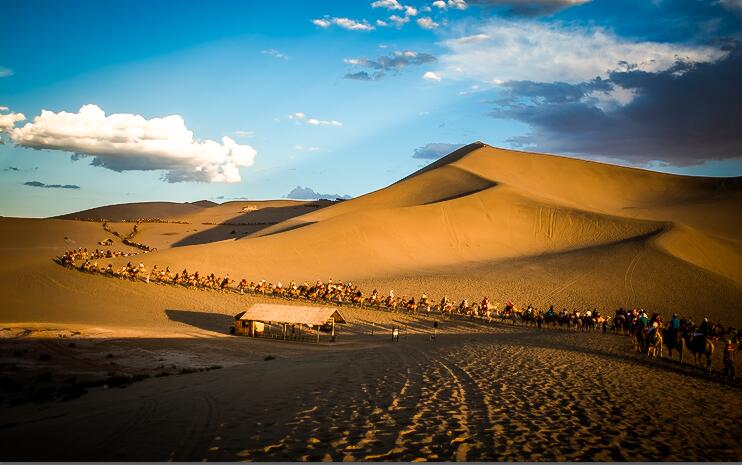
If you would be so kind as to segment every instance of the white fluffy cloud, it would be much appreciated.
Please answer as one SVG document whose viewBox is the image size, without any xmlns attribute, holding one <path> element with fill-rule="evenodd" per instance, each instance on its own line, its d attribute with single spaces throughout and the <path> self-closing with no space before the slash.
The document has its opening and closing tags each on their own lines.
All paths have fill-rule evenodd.
<svg viewBox="0 0 742 465">
<path fill-rule="evenodd" d="M 312 20 L 312 23 L 319 27 L 325 29 L 329 28 L 333 24 L 346 30 L 363 31 L 375 30 L 374 26 L 370 24 L 365 20 L 359 21 L 343 17 L 324 17 L 326 18 Z"/>
<path fill-rule="evenodd" d="M 342 126 L 342 123 L 336 120 L 321 120 L 317 118 L 307 116 L 304 112 L 297 112 L 288 116 L 288 118 L 300 124 L 305 123 L 309 125 L 316 126 Z"/>
<path fill-rule="evenodd" d="M 372 8 L 383 8 L 392 11 L 399 11 L 404 10 L 406 16 L 415 16 L 418 14 L 418 10 L 413 6 L 400 4 L 398 0 L 378 0 L 371 3 Z"/>
<path fill-rule="evenodd" d="M 632 42 L 599 28 L 581 28 L 527 21 L 513 21 L 495 20 L 479 28 L 471 35 L 446 40 L 442 44 L 450 50 L 440 58 L 445 77 L 477 80 L 492 83 L 514 80 L 530 80 L 544 82 L 562 82 L 575 83 L 589 80 L 598 76 L 605 77 L 609 71 L 625 68 L 629 66 L 650 72 L 657 72 L 668 68 L 679 60 L 691 62 L 703 62 L 716 60 L 724 55 L 718 48 L 705 46 L 693 46 L 653 42 Z"/>
<path fill-rule="evenodd" d="M 404 7 L 396 0 L 378 0 L 371 3 L 372 8 L 384 8 L 388 10 L 402 10 Z"/>
<path fill-rule="evenodd" d="M 77 113 L 44 111 L 31 122 L 10 132 L 12 140 L 18 145 L 33 148 L 69 151 L 81 155 L 94 157 L 92 164 L 117 171 L 140 170 L 164 170 L 163 178 L 170 182 L 240 182 L 239 167 L 252 166 L 256 152 L 251 146 L 238 144 L 228 137 L 223 137 L 221 144 L 212 140 L 196 140 L 181 116 L 177 115 L 149 119 L 133 114 L 115 114 L 107 115 L 97 105 L 83 105 Z"/>
<path fill-rule="evenodd" d="M 0 113 L 0 132 L 10 132 L 13 128 L 16 122 L 23 121 L 27 118 L 21 113 L 17 113 L 12 112 L 8 113 Z M 6 106 L 0 106 L 0 112 L 4 112 L 10 109 Z"/>
<path fill-rule="evenodd" d="M 424 29 L 425 29 L 431 30 L 436 28 L 440 25 L 431 19 L 433 18 L 427 17 L 421 17 L 416 20 L 417 24 Z"/>
<path fill-rule="evenodd" d="M 409 22 L 410 20 L 408 16 L 405 16 L 401 17 L 397 15 L 391 15 L 388 19 L 389 19 L 389 21 L 395 24 L 398 28 Z"/>
<path fill-rule="evenodd" d="M 450 8 L 452 9 L 465 10 L 468 6 L 465 0 L 450 0 L 446 1 L 442 0 L 437 0 L 432 3 L 433 6 L 443 10 Z"/>
<path fill-rule="evenodd" d="M 442 78 L 440 74 L 430 71 L 428 71 L 423 74 L 422 78 L 428 80 L 439 82 L 443 79 Z"/>
<path fill-rule="evenodd" d="M 311 21 L 313 22 L 312 23 L 319 27 L 324 28 L 329 28 L 332 24 L 331 20 L 325 19 L 315 19 Z"/>
</svg>

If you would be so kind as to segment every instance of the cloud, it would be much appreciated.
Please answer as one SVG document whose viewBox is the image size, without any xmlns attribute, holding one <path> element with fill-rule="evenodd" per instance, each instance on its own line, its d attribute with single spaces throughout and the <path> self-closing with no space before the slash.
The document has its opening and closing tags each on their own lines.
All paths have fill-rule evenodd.
<svg viewBox="0 0 742 465">
<path fill-rule="evenodd" d="M 302 145 L 295 145 L 295 150 L 299 151 L 316 152 L 320 151 L 320 147 L 312 146 L 306 147 Z"/>
<path fill-rule="evenodd" d="M 297 186 L 289 192 L 285 197 L 290 199 L 305 200 L 328 199 L 348 199 L 353 198 L 349 195 L 331 194 L 321 194 L 316 192 L 312 189 L 308 187 Z"/>
<path fill-rule="evenodd" d="M 600 28 L 590 28 L 530 21 L 493 20 L 480 27 L 472 34 L 443 41 L 449 52 L 440 57 L 446 77 L 492 83 L 514 80 L 536 80 L 546 82 L 560 82 L 577 83 L 592 79 L 597 76 L 606 77 L 609 72 L 629 66 L 649 72 L 657 72 L 671 67 L 676 61 L 699 62 L 715 61 L 725 54 L 716 47 L 650 42 L 638 42 L 619 37 Z"/>
<path fill-rule="evenodd" d="M 8 112 L 10 113 L 0 113 L 0 132 L 9 132 L 14 128 L 15 122 L 23 121 L 27 118 L 21 113 Z M 4 112 L 9 110 L 7 106 L 0 107 L 0 112 Z"/>
<path fill-rule="evenodd" d="M 439 24 L 433 21 L 432 18 L 428 17 L 421 17 L 416 20 L 417 24 L 424 29 L 428 29 L 429 30 L 437 28 Z"/>
<path fill-rule="evenodd" d="M 385 74 L 381 72 L 376 72 L 372 75 L 365 71 L 361 71 L 354 73 L 348 73 L 344 75 L 344 78 L 347 79 L 365 81 L 372 81 L 377 80 L 382 78 Z"/>
<path fill-rule="evenodd" d="M 11 138 L 15 144 L 36 149 L 47 149 L 74 152 L 77 157 L 93 156 L 92 165 L 104 167 L 119 172 L 133 170 L 164 170 L 163 179 L 169 182 L 238 182 L 242 179 L 238 168 L 252 166 L 256 152 L 251 146 L 236 144 L 230 137 L 223 137 L 221 144 L 212 140 L 196 140 L 181 116 L 175 115 L 146 120 L 143 116 L 131 114 L 112 114 L 107 116 L 98 106 L 90 104 L 81 107 L 78 113 L 43 111 L 33 121 L 11 131 Z"/>
<path fill-rule="evenodd" d="M 5 77 L 11 76 L 14 74 L 13 70 L 4 67 L 0 67 L 0 78 Z"/>
<path fill-rule="evenodd" d="M 278 59 L 282 59 L 287 60 L 288 56 L 282 53 L 275 49 L 266 49 L 268 50 L 263 50 L 262 49 L 261 54 L 268 55 Z"/>
<path fill-rule="evenodd" d="M 400 4 L 398 0 L 378 0 L 371 3 L 372 8 L 383 8 L 392 11 L 404 11 L 405 17 L 400 17 L 396 15 L 391 16 L 389 21 L 395 22 L 398 27 L 410 20 L 406 17 L 415 16 L 418 14 L 418 10 L 413 6 Z M 384 26 L 388 24 L 384 21 L 377 21 L 377 25 Z M 380 22 L 384 24 L 379 24 Z"/>
<path fill-rule="evenodd" d="M 374 60 L 370 60 L 364 57 L 360 58 L 353 58 L 345 59 L 344 62 L 350 65 L 367 68 L 377 71 L 372 75 L 364 71 L 346 74 L 344 78 L 351 79 L 364 80 L 368 81 L 381 79 L 387 72 L 398 72 L 408 66 L 433 63 L 437 61 L 436 57 L 427 53 L 413 51 L 411 50 L 405 50 L 403 51 L 397 51 L 385 56 L 380 56 Z"/>
<path fill-rule="evenodd" d="M 479 6 L 501 8 L 506 12 L 514 15 L 527 16 L 532 16 L 551 15 L 563 9 L 584 4 L 592 0 L 468 0 L 471 4 Z"/>
<path fill-rule="evenodd" d="M 412 158 L 421 159 L 438 159 L 462 147 L 467 144 L 438 143 L 429 143 L 421 147 L 415 149 Z"/>
<path fill-rule="evenodd" d="M 29 168 L 25 169 L 12 166 L 3 169 L 3 171 L 18 172 L 26 172 L 37 171 L 39 167 Z"/>
<path fill-rule="evenodd" d="M 428 80 L 437 81 L 435 82 L 440 82 L 442 79 L 441 75 L 437 73 L 430 71 L 428 71 L 423 74 L 422 78 Z"/>
<path fill-rule="evenodd" d="M 649 72 L 637 69 L 612 72 L 607 79 L 597 79 L 576 84 L 558 83 L 509 83 L 505 98 L 496 101 L 491 116 L 516 120 L 531 126 L 531 133 L 510 139 L 514 145 L 542 151 L 614 158 L 640 164 L 657 161 L 676 166 L 699 164 L 705 161 L 742 157 L 742 112 L 742 98 L 738 83 L 742 70 L 742 46 L 738 43 L 727 47 L 728 56 L 714 63 L 691 63 L 679 61 L 673 67 L 657 72 Z M 617 89 L 626 89 L 635 97 L 625 104 L 605 105 L 594 95 Z"/>
<path fill-rule="evenodd" d="M 245 138 L 247 138 L 254 137 L 255 133 L 255 131 L 247 130 L 238 130 L 234 132 L 234 133 L 236 137 Z"/>
<path fill-rule="evenodd" d="M 465 10 L 468 6 L 465 0 L 448 0 L 447 2 L 443 0 L 437 0 L 432 3 L 433 6 L 439 8 L 437 9 L 445 10 L 449 8 L 454 9 L 461 10 Z"/>
<path fill-rule="evenodd" d="M 742 0 L 717 0 L 719 4 L 731 11 L 742 14 Z"/>
<path fill-rule="evenodd" d="M 388 18 L 390 22 L 394 23 L 397 28 L 401 28 L 404 24 L 408 23 L 410 20 L 408 16 L 401 17 L 397 15 L 392 15 Z"/>
<path fill-rule="evenodd" d="M 346 30 L 361 31 L 370 31 L 375 29 L 373 25 L 371 25 L 365 20 L 359 21 L 343 17 L 324 17 L 326 18 L 312 20 L 312 23 L 319 27 L 325 29 L 329 28 L 333 24 Z"/>
<path fill-rule="evenodd" d="M 45 184 L 38 181 L 31 181 L 23 183 L 24 185 L 32 187 L 48 188 L 67 189 L 80 189 L 80 187 L 76 185 L 71 185 L 49 184 Z"/>
<path fill-rule="evenodd" d="M 308 117 L 305 113 L 301 112 L 297 112 L 288 116 L 288 119 L 295 121 L 298 124 L 306 123 L 306 124 L 314 126 L 342 126 L 341 122 L 334 120 L 322 120 L 312 117 Z"/>
<path fill-rule="evenodd" d="M 372 8 L 384 8 L 388 10 L 402 10 L 404 7 L 396 0 L 378 0 L 371 3 Z"/>
</svg>

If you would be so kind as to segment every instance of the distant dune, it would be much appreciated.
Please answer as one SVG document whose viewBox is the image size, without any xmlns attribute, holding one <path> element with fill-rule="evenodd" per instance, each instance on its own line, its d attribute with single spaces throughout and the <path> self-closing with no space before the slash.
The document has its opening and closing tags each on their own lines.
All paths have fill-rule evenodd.
<svg viewBox="0 0 742 465">
<path fill-rule="evenodd" d="M 145 218 L 158 218 L 165 219 L 180 215 L 184 215 L 197 212 L 205 208 L 197 202 L 191 203 L 159 202 L 141 202 L 135 203 L 119 204 L 94 208 L 55 217 L 61 219 L 79 219 L 110 220 L 114 221 L 133 220 Z"/>
<path fill-rule="evenodd" d="M 154 202 L 107 206 L 66 215 L 59 218 L 104 218 L 117 221 L 159 217 L 172 223 L 141 223 L 136 240 L 159 249 L 138 259 L 148 264 L 256 280 L 282 281 L 353 280 L 369 291 L 376 287 L 385 294 L 392 288 L 397 295 L 426 293 L 438 299 L 445 294 L 454 299 L 480 299 L 485 295 L 497 303 L 511 298 L 518 303 L 572 308 L 595 307 L 612 312 L 615 308 L 639 306 L 665 313 L 676 311 L 689 315 L 719 317 L 739 326 L 742 322 L 742 218 L 736 212 L 742 200 L 742 178 L 711 178 L 678 176 L 550 155 L 504 150 L 477 143 L 460 149 L 388 187 L 344 202 L 254 201 L 174 203 Z M 40 278 L 50 270 L 49 259 L 67 248 L 84 245 L 91 247 L 108 236 L 99 225 L 55 220 L 2 219 L 0 232 L 6 244 L 25 243 L 3 253 L 18 261 L 6 282 L 17 282 L 20 269 Z M 13 289 L 9 294 L 31 313 L 38 312 L 31 297 Z M 66 274 L 63 279 L 89 286 L 93 278 Z M 123 235 L 131 231 L 133 224 L 113 223 L 109 227 Z M 54 293 L 41 287 L 36 292 Z"/>
</svg>

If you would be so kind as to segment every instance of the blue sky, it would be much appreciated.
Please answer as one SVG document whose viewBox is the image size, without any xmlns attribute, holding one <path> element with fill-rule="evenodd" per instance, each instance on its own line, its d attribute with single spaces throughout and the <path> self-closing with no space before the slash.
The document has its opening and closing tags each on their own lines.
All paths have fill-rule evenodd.
<svg viewBox="0 0 742 465">
<path fill-rule="evenodd" d="M 731 176 L 742 175 L 741 97 L 735 83 L 742 61 L 739 43 L 742 2 L 735 0 L 637 1 L 535 0 L 272 2 L 216 1 L 76 2 L 31 0 L 6 4 L 0 23 L 0 183 L 0 216 L 48 216 L 111 203 L 161 200 L 178 201 L 282 198 L 299 185 L 321 194 L 358 195 L 388 185 L 461 144 L 481 140 L 492 145 L 562 154 L 684 174 Z"/>
</svg>

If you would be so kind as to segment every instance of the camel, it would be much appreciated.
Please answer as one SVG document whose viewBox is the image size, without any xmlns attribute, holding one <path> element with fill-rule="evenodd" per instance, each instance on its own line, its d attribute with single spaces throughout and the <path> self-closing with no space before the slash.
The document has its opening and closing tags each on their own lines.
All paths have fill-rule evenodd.
<svg viewBox="0 0 742 465">
<path fill-rule="evenodd" d="M 668 350 L 668 355 L 671 360 L 673 357 L 673 350 L 676 350 L 679 354 L 681 364 L 683 360 L 683 351 L 684 341 L 681 334 L 679 330 L 675 331 L 668 327 L 662 331 L 662 335 L 664 343 Z"/>
<path fill-rule="evenodd" d="M 714 350 L 714 345 L 708 337 L 698 336 L 692 336 L 688 333 L 684 333 L 682 339 L 684 348 L 687 348 L 694 357 L 697 366 L 701 366 L 701 360 L 704 355 L 706 359 L 706 368 L 710 373 L 712 370 L 712 357 Z M 682 351 L 681 349 L 681 364 L 682 362 Z"/>
<path fill-rule="evenodd" d="M 655 357 L 662 357 L 663 337 L 662 330 L 661 332 L 658 328 L 655 333 L 654 341 L 647 341 L 647 355 Z"/>
</svg>

